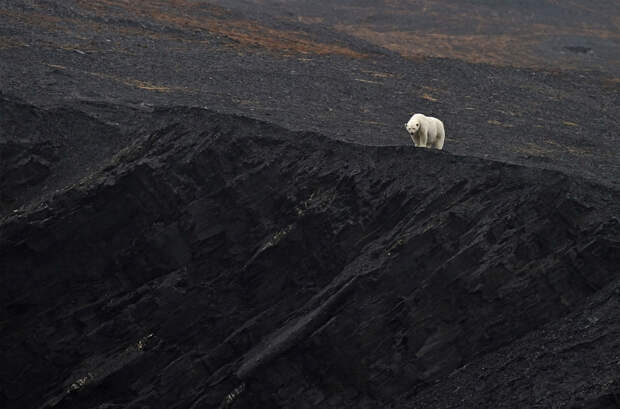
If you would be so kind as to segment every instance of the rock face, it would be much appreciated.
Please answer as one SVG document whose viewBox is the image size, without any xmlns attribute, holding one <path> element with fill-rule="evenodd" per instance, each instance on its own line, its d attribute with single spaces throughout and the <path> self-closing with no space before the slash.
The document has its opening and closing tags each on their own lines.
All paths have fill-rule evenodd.
<svg viewBox="0 0 620 409">
<path fill-rule="evenodd" d="M 0 406 L 10 408 L 233 408 L 458 407 L 596 406 L 613 402 L 619 379 L 608 365 L 619 360 L 616 281 L 620 259 L 620 192 L 564 174 L 408 147 L 370 147 L 337 142 L 317 134 L 290 131 L 259 121 L 197 109 L 156 109 L 147 120 L 158 127 L 116 154 L 99 170 L 64 189 L 3 218 L 0 224 L 0 350 Z M 544 386 L 531 393 L 526 385 L 535 378 Z M 593 353 L 594 341 L 601 340 L 605 353 Z M 581 353 L 588 359 L 587 365 L 576 364 Z"/>
<path fill-rule="evenodd" d="M 58 149 L 53 143 L 42 135 L 48 129 L 43 129 L 36 126 L 41 124 L 40 115 L 43 111 L 37 109 L 3 97 L 0 104 L 0 203 L 5 204 L 13 202 L 19 194 L 30 186 L 40 184 L 49 176 L 51 163 L 58 160 Z"/>
<path fill-rule="evenodd" d="M 46 110 L 31 105 L 0 92 L 0 211 L 13 208 L 26 201 L 59 188 L 92 172 L 102 160 L 125 145 L 127 141 L 120 130 L 80 111 L 65 107 Z"/>
</svg>

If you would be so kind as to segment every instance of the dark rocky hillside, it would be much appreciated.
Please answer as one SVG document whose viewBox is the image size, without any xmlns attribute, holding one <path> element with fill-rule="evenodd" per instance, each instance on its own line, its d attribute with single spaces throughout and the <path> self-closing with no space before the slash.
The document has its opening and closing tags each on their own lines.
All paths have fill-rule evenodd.
<svg viewBox="0 0 620 409">
<path fill-rule="evenodd" d="M 368 147 L 337 142 L 318 134 L 289 131 L 264 122 L 197 109 L 155 109 L 147 122 L 161 126 L 116 154 L 97 172 L 3 218 L 0 227 L 1 346 L 3 352 L 0 403 L 7 408 L 138 408 L 381 407 L 403 404 L 407 407 L 471 407 L 460 399 L 480 402 L 506 395 L 505 406 L 565 405 L 578 398 L 585 402 L 613 399 L 619 379 L 610 364 L 618 365 L 617 280 L 620 249 L 619 192 L 559 173 L 407 147 Z M 513 385 L 520 385 L 538 376 L 544 392 L 514 393 Z M 582 350 L 587 366 L 563 359 Z M 571 370 L 572 376 L 557 377 L 550 364 Z M 47 115 L 38 115 L 29 126 L 39 129 Z M 27 112 L 37 112 L 36 108 L 20 105 Z M 604 353 L 593 352 L 607 344 Z"/>
</svg>

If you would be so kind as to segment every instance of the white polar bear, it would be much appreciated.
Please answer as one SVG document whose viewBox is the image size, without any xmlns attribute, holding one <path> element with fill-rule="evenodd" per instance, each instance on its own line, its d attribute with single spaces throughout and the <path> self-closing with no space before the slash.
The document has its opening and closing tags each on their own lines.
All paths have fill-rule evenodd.
<svg viewBox="0 0 620 409">
<path fill-rule="evenodd" d="M 406 130 L 408 131 L 416 147 L 424 147 L 442 149 L 444 144 L 445 136 L 444 126 L 442 121 L 433 117 L 428 117 L 422 114 L 414 114 L 405 125 Z"/>
</svg>

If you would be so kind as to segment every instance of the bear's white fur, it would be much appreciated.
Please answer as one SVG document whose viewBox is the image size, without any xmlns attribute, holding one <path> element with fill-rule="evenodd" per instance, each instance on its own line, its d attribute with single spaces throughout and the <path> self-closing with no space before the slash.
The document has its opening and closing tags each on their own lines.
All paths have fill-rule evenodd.
<svg viewBox="0 0 620 409">
<path fill-rule="evenodd" d="M 408 131 L 416 147 L 433 148 L 442 150 L 445 138 L 445 132 L 443 122 L 436 118 L 426 116 L 422 114 L 414 114 L 405 125 L 406 130 Z"/>
</svg>

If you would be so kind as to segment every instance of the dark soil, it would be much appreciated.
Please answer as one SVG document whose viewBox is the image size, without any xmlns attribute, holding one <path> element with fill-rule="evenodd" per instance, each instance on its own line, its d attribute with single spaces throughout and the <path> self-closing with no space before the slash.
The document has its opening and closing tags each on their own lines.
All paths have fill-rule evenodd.
<svg viewBox="0 0 620 409">
<path fill-rule="evenodd" d="M 0 1 L 0 408 L 265 408 L 615 408 L 620 400 L 620 235 L 619 84 L 612 71 L 572 71 L 473 64 L 452 58 L 407 58 L 333 28 L 344 9 L 335 7 L 331 16 L 320 3 L 290 2 L 288 9 L 250 2 L 219 2 L 224 8 L 205 2 L 158 0 L 143 2 L 66 0 Z M 446 151 L 415 149 L 402 125 L 413 111 L 437 115 L 447 124 Z M 361 15 L 376 6 L 365 1 L 342 3 Z M 465 2 L 484 15 L 490 2 L 454 1 L 459 11 Z M 550 22 L 563 20 L 548 1 L 540 3 Z M 372 15 L 375 22 L 387 24 L 388 9 Z M 600 10 L 613 10 L 613 2 L 596 1 Z M 583 16 L 569 4 L 561 8 L 572 16 Z M 528 11 L 539 3 L 520 1 Z"/>
</svg>

